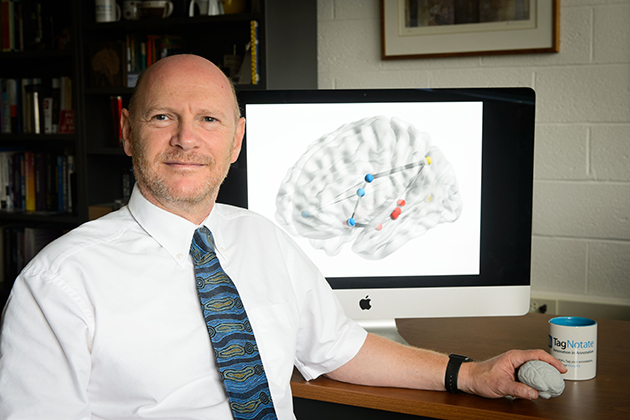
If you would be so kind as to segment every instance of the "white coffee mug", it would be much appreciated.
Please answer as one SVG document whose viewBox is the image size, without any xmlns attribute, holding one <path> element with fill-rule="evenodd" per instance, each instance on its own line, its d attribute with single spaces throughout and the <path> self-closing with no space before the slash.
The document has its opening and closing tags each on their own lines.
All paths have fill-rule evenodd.
<svg viewBox="0 0 630 420">
<path fill-rule="evenodd" d="M 136 20 L 140 19 L 142 11 L 142 1 L 129 0 L 125 0 L 123 3 L 122 13 L 125 20 Z"/>
<path fill-rule="evenodd" d="M 191 0 L 189 8 L 189 16 L 192 17 L 195 15 L 195 4 L 199 10 L 199 14 L 203 16 L 208 14 L 209 0 Z"/>
<path fill-rule="evenodd" d="M 95 0 L 95 10 L 96 22 L 110 22 L 119 21 L 121 17 L 121 10 L 115 0 Z"/>
<path fill-rule="evenodd" d="M 198 8 L 200 16 L 207 15 L 218 15 L 223 14 L 223 6 L 221 0 L 191 0 L 189 8 L 189 16 L 195 16 L 195 4 Z"/>
<path fill-rule="evenodd" d="M 596 377 L 597 355 L 597 322 L 588 318 L 566 316 L 568 317 L 557 317 L 549 320 L 549 341 L 550 353 L 560 361 L 568 369 L 567 373 L 562 375 L 564 379 L 571 380 L 587 380 Z"/>
</svg>

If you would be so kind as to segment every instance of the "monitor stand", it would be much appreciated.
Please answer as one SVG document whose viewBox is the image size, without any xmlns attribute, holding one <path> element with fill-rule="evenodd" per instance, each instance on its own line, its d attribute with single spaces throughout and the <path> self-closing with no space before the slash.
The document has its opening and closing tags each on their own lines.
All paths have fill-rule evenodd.
<svg viewBox="0 0 630 420">
<path fill-rule="evenodd" d="M 395 342 L 405 345 L 409 345 L 405 339 L 398 333 L 397 325 L 396 324 L 395 319 L 382 319 L 380 320 L 357 320 L 357 323 L 362 327 L 369 333 L 375 334 L 388 339 Z"/>
</svg>

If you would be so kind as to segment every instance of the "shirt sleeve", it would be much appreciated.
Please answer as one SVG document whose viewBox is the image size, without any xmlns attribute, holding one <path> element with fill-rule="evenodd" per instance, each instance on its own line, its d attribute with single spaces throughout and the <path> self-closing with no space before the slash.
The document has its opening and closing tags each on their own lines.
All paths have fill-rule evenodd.
<svg viewBox="0 0 630 420">
<path fill-rule="evenodd" d="M 290 263 L 298 280 L 296 286 L 300 302 L 300 325 L 297 340 L 295 365 L 306 380 L 311 380 L 330 372 L 342 366 L 353 358 L 361 348 L 367 336 L 367 332 L 354 321 L 348 318 L 337 298 L 327 281 L 315 266 L 301 251 L 296 251 L 296 260 Z"/>
<path fill-rule="evenodd" d="M 27 271 L 17 278 L 5 309 L 0 340 L 0 419 L 24 419 L 69 420 L 90 418 L 87 391 L 91 365 L 90 356 L 90 316 L 86 315 L 86 306 L 72 289 L 60 282 L 35 275 L 29 276 Z"/>
</svg>

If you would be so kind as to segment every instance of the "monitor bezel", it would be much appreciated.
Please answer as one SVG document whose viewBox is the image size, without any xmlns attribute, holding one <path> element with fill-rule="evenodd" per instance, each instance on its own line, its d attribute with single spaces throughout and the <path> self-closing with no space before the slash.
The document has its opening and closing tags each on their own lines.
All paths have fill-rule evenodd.
<svg viewBox="0 0 630 420">
<path fill-rule="evenodd" d="M 443 287 L 448 288 L 490 286 L 530 286 L 533 172 L 535 117 L 535 92 L 529 88 L 445 88 L 441 89 L 366 89 L 332 90 L 255 90 L 237 92 L 242 115 L 247 118 L 246 104 L 255 104 L 395 102 L 425 102 L 482 101 L 483 107 L 480 271 L 479 275 L 458 275 L 387 277 L 327 277 L 332 289 L 430 288 Z M 247 208 L 247 132 L 246 128 L 241 155 L 234 165 L 228 178 L 230 189 L 237 188 L 242 192 L 224 201 Z"/>
</svg>

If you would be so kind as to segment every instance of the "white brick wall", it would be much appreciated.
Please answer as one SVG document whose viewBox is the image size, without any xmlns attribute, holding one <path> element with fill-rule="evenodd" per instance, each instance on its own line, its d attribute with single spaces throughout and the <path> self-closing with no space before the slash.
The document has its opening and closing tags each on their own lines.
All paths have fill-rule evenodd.
<svg viewBox="0 0 630 420">
<path fill-rule="evenodd" d="M 532 280 L 533 293 L 588 300 L 595 302 L 630 304 L 630 0 L 561 0 L 561 53 L 473 57 L 440 59 L 380 60 L 380 0 L 318 0 L 318 71 L 320 88 L 453 87 L 531 86 L 537 93 L 537 115 L 533 227 Z"/>
</svg>

